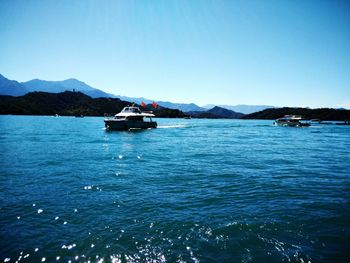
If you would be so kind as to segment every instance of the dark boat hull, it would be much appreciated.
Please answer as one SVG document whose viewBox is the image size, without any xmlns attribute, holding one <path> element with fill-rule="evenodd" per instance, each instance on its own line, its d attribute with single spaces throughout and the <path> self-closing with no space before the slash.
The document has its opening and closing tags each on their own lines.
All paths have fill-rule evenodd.
<svg viewBox="0 0 350 263">
<path fill-rule="evenodd" d="M 298 122 L 281 121 L 276 121 L 275 120 L 274 125 L 288 127 L 309 127 L 310 125 L 310 123 Z"/>
<path fill-rule="evenodd" d="M 133 129 L 144 129 L 155 128 L 157 127 L 157 123 L 152 121 L 147 122 L 135 120 L 104 120 L 106 129 L 116 131 L 123 131 Z"/>
</svg>

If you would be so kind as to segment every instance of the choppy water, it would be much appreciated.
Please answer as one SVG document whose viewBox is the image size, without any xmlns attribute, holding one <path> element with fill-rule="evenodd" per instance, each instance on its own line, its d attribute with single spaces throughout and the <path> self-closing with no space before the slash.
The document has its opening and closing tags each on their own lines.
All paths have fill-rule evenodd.
<svg viewBox="0 0 350 263">
<path fill-rule="evenodd" d="M 0 116 L 0 261 L 27 261 L 31 262 L 74 261 L 157 262 L 349 262 L 350 251 L 350 127 L 330 125 L 301 128 L 274 127 L 270 121 L 158 119 L 159 129 L 136 132 L 106 132 L 103 128 L 103 118 L 41 117 Z"/>
</svg>

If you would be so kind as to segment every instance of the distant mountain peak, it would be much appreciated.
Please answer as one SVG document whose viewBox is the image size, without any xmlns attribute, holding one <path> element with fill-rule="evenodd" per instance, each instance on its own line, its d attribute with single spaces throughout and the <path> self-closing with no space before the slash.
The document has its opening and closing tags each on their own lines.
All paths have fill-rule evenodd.
<svg viewBox="0 0 350 263">
<path fill-rule="evenodd" d="M 68 78 L 70 79 L 63 80 L 58 82 L 64 82 L 77 83 L 87 85 L 86 83 L 77 79 L 73 78 Z"/>
<path fill-rule="evenodd" d="M 274 108 L 274 106 L 264 105 L 248 105 L 244 104 L 232 105 L 218 105 L 208 104 L 202 107 L 209 109 L 213 108 L 215 106 L 219 106 L 219 107 L 231 110 L 245 114 L 250 114 L 254 112 L 256 112 L 269 108 Z"/>
<path fill-rule="evenodd" d="M 28 91 L 22 84 L 14 80 L 10 80 L 0 74 L 0 94 L 3 95 L 20 96 L 26 94 Z"/>
<path fill-rule="evenodd" d="M 206 111 L 188 112 L 191 116 L 198 118 L 219 118 L 234 119 L 238 119 L 244 116 L 244 114 L 230 110 L 218 106 L 214 106 L 214 107 Z"/>
<path fill-rule="evenodd" d="M 43 80 L 35 78 L 35 79 L 30 80 L 25 82 L 22 82 L 22 84 L 29 83 L 35 83 L 39 82 L 48 83 L 52 83 L 52 81 Z"/>
</svg>

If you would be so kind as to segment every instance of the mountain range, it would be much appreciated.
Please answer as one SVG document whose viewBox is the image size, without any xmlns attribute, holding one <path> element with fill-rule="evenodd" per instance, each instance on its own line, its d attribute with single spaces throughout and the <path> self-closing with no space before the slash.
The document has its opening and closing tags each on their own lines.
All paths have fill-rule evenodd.
<svg viewBox="0 0 350 263">
<path fill-rule="evenodd" d="M 106 113 L 113 114 L 121 111 L 121 109 L 131 103 L 127 101 L 123 101 L 118 98 L 92 98 L 81 92 L 76 92 L 67 91 L 60 93 L 34 92 L 28 93 L 22 96 L 18 96 L 0 95 L 0 114 L 31 115 L 55 115 L 82 116 L 102 116 Z M 155 109 L 149 103 L 145 109 L 152 110 L 157 117 L 176 118 L 182 118 L 190 116 L 197 118 L 228 118 L 232 119 L 236 118 L 245 119 L 276 119 L 288 114 L 291 115 L 302 115 L 304 118 L 309 119 L 344 121 L 350 120 L 350 110 L 323 108 L 319 109 L 299 108 L 279 108 L 267 109 L 253 114 L 245 115 L 238 113 L 216 106 L 205 112 L 193 112 L 189 114 L 176 109 L 170 109 L 159 106 Z"/>
<path fill-rule="evenodd" d="M 141 97 L 138 98 L 134 97 L 121 96 L 108 93 L 96 88 L 92 87 L 81 81 L 73 78 L 61 81 L 50 81 L 35 79 L 25 82 L 19 82 L 14 80 L 10 80 L 0 74 L 0 95 L 21 96 L 33 91 L 37 91 L 53 93 L 60 93 L 66 91 L 79 91 L 93 98 L 118 98 L 124 101 L 134 102 L 138 104 L 144 103 L 148 104 L 153 102 L 153 100 Z M 216 106 L 211 104 L 201 107 L 193 103 L 176 103 L 165 101 L 157 101 L 158 105 L 171 109 L 177 109 L 186 112 L 204 112 Z M 226 105 L 217 105 L 219 107 L 241 113 L 248 114 L 268 108 L 272 108 L 274 106 L 256 105 L 238 105 L 234 106 Z"/>
<path fill-rule="evenodd" d="M 216 106 L 230 110 L 241 113 L 245 114 L 249 114 L 260 111 L 270 108 L 275 108 L 274 106 L 268 105 L 244 105 L 242 104 L 233 106 L 229 105 L 220 105 L 208 104 L 202 107 L 206 109 L 211 109 Z"/>
<path fill-rule="evenodd" d="M 206 111 L 195 111 L 185 112 L 192 117 L 197 118 L 210 118 L 214 119 L 218 118 L 235 119 L 243 118 L 244 114 L 230 110 L 221 107 L 215 106 L 214 107 Z"/>
</svg>

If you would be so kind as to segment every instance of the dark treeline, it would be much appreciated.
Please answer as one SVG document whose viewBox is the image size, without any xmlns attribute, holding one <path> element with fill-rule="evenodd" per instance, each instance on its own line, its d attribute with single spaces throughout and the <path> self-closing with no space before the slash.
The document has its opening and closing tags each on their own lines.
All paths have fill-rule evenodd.
<svg viewBox="0 0 350 263">
<path fill-rule="evenodd" d="M 124 107 L 132 105 L 132 102 L 123 101 L 117 98 L 92 98 L 80 92 L 73 92 L 67 91 L 60 93 L 34 92 L 19 97 L 0 95 L 0 114 L 29 115 L 50 115 L 75 116 L 79 115 L 90 116 L 102 116 L 107 113 L 110 114 L 115 114 L 121 111 Z M 300 115 L 307 119 L 314 119 L 339 121 L 350 120 L 350 110 L 326 108 L 315 109 L 303 108 L 291 108 L 287 107 L 281 108 L 272 108 L 246 115 L 218 107 L 212 109 L 204 112 L 183 113 L 182 111 L 175 109 L 170 109 L 159 106 L 159 104 L 155 110 L 152 105 L 148 105 L 142 110 L 151 111 L 158 117 L 173 118 L 181 118 L 189 116 L 196 118 L 231 118 L 254 119 L 275 119 L 283 117 L 285 115 Z"/>
<path fill-rule="evenodd" d="M 350 110 L 341 109 L 323 108 L 318 109 L 300 108 L 293 108 L 286 107 L 282 108 L 272 108 L 246 115 L 241 118 L 246 119 L 271 119 L 271 120 L 275 119 L 280 118 L 286 115 L 300 115 L 306 119 L 311 119 L 330 120 L 339 121 L 350 120 Z"/>
<path fill-rule="evenodd" d="M 18 97 L 0 95 L 0 114 L 29 115 L 50 115 L 75 116 L 79 115 L 90 116 L 104 116 L 104 114 L 115 114 L 121 111 L 124 107 L 133 105 L 132 103 L 115 98 L 98 98 L 94 99 L 80 92 L 72 92 L 68 91 L 60 93 L 34 92 Z M 155 110 L 150 104 L 144 110 L 152 110 L 157 117 L 180 118 L 188 116 L 181 111 L 166 108 L 158 106 Z"/>
</svg>

